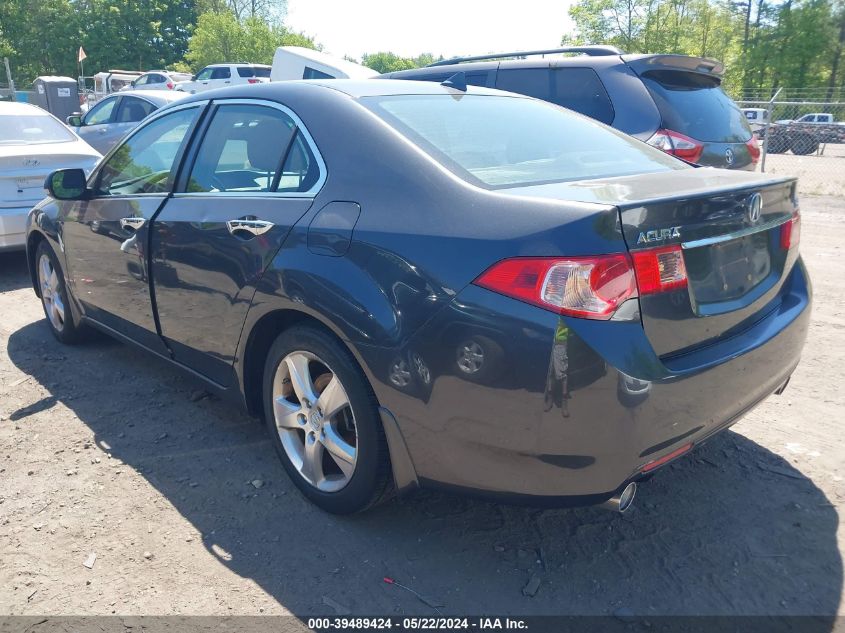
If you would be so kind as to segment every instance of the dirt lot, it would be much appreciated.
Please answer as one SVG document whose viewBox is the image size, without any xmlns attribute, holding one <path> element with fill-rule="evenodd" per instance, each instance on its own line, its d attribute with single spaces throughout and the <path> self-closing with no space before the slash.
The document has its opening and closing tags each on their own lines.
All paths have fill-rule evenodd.
<svg viewBox="0 0 845 633">
<path fill-rule="evenodd" d="M 802 194 L 825 195 L 842 195 L 845 190 L 845 144 L 830 144 L 825 147 L 822 155 L 797 156 L 790 152 L 783 154 L 769 154 L 766 159 L 766 172 L 781 175 L 793 175 L 799 177 L 799 189 Z"/>
<path fill-rule="evenodd" d="M 107 339 L 77 348 L 61 348 L 50 335 L 29 284 L 22 255 L 0 257 L 0 614 L 247 614 L 436 613 L 412 594 L 382 581 L 386 574 L 443 604 L 442 613 L 551 614 L 842 614 L 844 533 L 839 518 L 845 508 L 845 427 L 843 421 L 845 362 L 845 201 L 841 198 L 805 198 L 801 246 L 815 282 L 815 312 L 803 360 L 784 396 L 772 397 L 732 429 L 642 485 L 635 508 L 623 517 L 597 509 L 545 510 L 505 506 L 428 493 L 390 503 L 363 516 L 336 519 L 308 505 L 286 477 L 261 427 L 222 403 L 202 396 L 201 385 L 157 360 Z M 522 593 L 532 575 L 541 581 L 535 596 Z"/>
</svg>

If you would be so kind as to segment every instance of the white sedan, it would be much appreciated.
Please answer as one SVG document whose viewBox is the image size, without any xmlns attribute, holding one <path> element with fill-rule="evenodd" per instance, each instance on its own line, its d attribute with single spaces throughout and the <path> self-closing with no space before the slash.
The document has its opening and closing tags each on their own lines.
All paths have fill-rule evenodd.
<svg viewBox="0 0 845 633">
<path fill-rule="evenodd" d="M 0 251 L 25 249 L 25 224 L 28 211 L 45 196 L 43 187 L 46 176 L 54 170 L 62 168 L 82 168 L 89 174 L 102 155 L 81 139 L 57 119 L 43 109 L 28 104 L 0 102 Z"/>
</svg>

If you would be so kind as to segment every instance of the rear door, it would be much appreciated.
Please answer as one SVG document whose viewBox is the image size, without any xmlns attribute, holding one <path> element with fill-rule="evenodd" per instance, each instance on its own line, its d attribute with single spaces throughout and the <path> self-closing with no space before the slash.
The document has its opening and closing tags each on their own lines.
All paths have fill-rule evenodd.
<svg viewBox="0 0 845 633">
<path fill-rule="evenodd" d="M 144 119 L 158 108 L 153 103 L 133 96 L 122 96 L 113 117 L 113 122 L 108 125 L 100 138 L 103 145 L 108 144 L 109 149 L 140 123 Z"/>
<path fill-rule="evenodd" d="M 198 144 L 192 151 L 178 190 L 154 221 L 151 241 L 154 293 L 162 334 L 175 359 L 219 384 L 228 384 L 237 342 L 258 281 L 292 227 L 309 208 L 324 179 L 326 170 L 306 130 L 291 111 L 276 103 L 250 100 L 218 101 Z"/>
</svg>

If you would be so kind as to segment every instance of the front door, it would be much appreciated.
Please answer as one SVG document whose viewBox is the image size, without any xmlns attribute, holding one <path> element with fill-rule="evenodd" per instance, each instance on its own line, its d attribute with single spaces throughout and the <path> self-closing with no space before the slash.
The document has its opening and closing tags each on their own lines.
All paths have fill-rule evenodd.
<svg viewBox="0 0 845 633">
<path fill-rule="evenodd" d="M 188 176 L 154 221 L 152 237 L 152 272 L 161 333 L 176 360 L 222 385 L 229 383 L 236 346 L 258 281 L 292 227 L 308 209 L 321 182 L 322 169 L 306 135 L 292 113 L 270 102 L 223 102 L 217 106 L 199 145 Z"/>
<path fill-rule="evenodd" d="M 162 205 L 173 185 L 174 173 L 191 128 L 201 107 L 197 106 L 171 112 L 149 123 L 130 136 L 94 173 L 91 180 L 92 197 L 85 201 L 61 203 L 60 218 L 70 283 L 87 316 L 159 352 L 165 351 L 157 332 L 149 288 L 149 276 L 147 263 L 149 222 Z"/>
<path fill-rule="evenodd" d="M 120 97 L 114 96 L 105 98 L 89 110 L 82 119 L 82 125 L 75 130 L 83 140 L 103 154 L 104 154 L 113 146 L 117 139 L 112 138 L 111 124 L 116 113 Z"/>
</svg>

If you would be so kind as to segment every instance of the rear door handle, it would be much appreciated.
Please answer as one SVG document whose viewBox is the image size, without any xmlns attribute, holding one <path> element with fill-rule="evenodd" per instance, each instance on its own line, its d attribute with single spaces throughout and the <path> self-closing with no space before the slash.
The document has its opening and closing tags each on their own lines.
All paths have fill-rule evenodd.
<svg viewBox="0 0 845 633">
<path fill-rule="evenodd" d="M 121 218 L 120 223 L 121 228 L 131 231 L 136 231 L 143 227 L 146 221 L 146 218 L 136 217 L 132 217 L 128 218 Z"/>
<path fill-rule="evenodd" d="M 275 225 L 268 221 L 250 218 L 240 218 L 242 219 L 230 220 L 226 222 L 229 232 L 233 235 L 240 237 L 246 237 L 262 235 L 270 230 Z"/>
</svg>

